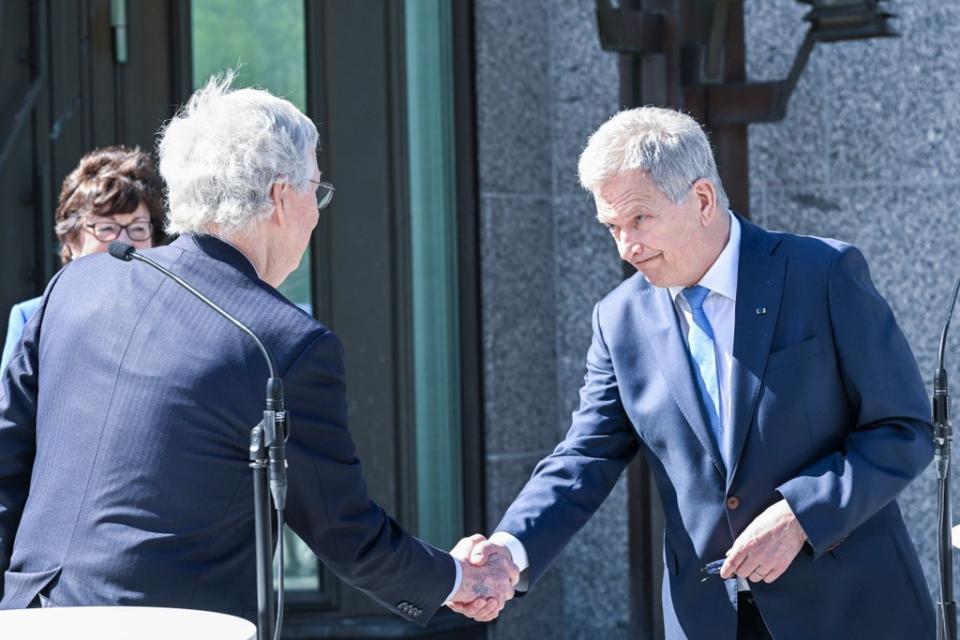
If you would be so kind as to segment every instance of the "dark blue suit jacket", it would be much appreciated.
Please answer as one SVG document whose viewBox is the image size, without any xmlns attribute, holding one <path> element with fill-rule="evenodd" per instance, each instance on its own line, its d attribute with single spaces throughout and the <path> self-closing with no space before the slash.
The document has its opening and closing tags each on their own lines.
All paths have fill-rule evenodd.
<svg viewBox="0 0 960 640">
<path fill-rule="evenodd" d="M 252 483 L 247 451 L 250 428 L 262 418 L 267 369 L 254 343 L 188 293 L 145 265 L 98 255 L 72 262 L 49 284 L 39 313 L 30 322 L 4 376 L 0 390 L 0 572 L 4 571 L 0 608 L 25 607 L 42 590 L 57 605 L 122 604 L 195 608 L 256 618 Z M 258 278 L 251 264 L 234 248 L 214 238 L 185 235 L 169 246 L 146 251 L 250 326 L 273 353 L 284 382 L 293 431 L 287 447 L 290 480 L 286 520 L 332 571 L 399 615 L 425 625 L 451 591 L 457 570 L 450 556 L 408 535 L 369 497 L 347 425 L 342 347 L 335 335 Z"/>
<path fill-rule="evenodd" d="M 810 543 L 778 581 L 751 585 L 766 624 L 777 639 L 934 638 L 934 610 L 917 556 L 894 497 L 931 461 L 933 449 L 929 405 L 917 365 L 887 303 L 873 287 L 863 255 L 855 248 L 835 241 L 768 232 L 743 220 L 736 305 L 732 393 L 734 462 L 727 470 L 703 415 L 675 310 L 667 290 L 654 287 L 637 273 L 597 304 L 581 402 L 565 440 L 544 460 L 496 529 L 514 534 L 529 552 L 529 582 L 534 583 L 606 497 L 626 465 L 640 451 L 652 469 L 665 512 L 663 605 L 667 638 L 736 639 L 736 581 L 714 577 L 702 582 L 701 567 L 724 556 L 738 534 L 768 506 L 785 497 L 808 535 Z"/>
</svg>

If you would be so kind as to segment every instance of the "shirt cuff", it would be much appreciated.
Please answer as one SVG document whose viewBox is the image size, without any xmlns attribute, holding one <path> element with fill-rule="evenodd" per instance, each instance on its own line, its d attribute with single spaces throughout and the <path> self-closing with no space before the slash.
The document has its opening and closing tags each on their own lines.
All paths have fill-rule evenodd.
<svg viewBox="0 0 960 640">
<path fill-rule="evenodd" d="M 523 545 L 516 537 L 509 533 L 502 531 L 498 531 L 489 537 L 490 542 L 507 547 L 512 556 L 512 560 L 517 569 L 521 572 L 525 571 L 529 565 L 527 554 Z"/>
<path fill-rule="evenodd" d="M 444 604 L 448 604 L 453 601 L 460 587 L 462 579 L 462 566 L 459 560 L 451 556 L 451 558 L 454 562 L 456 570 L 455 582 L 454 583 L 453 588 L 448 597 L 444 602 Z"/>
</svg>

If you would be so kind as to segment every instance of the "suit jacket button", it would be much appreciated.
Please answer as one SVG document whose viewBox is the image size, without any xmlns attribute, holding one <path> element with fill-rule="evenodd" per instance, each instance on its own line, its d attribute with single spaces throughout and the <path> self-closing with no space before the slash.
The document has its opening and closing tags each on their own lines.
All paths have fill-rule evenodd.
<svg viewBox="0 0 960 640">
<path fill-rule="evenodd" d="M 422 614 L 422 610 L 418 609 L 414 611 L 412 615 L 416 618 L 421 616 Z"/>
<path fill-rule="evenodd" d="M 740 505 L 740 501 L 738 497 L 734 496 L 727 497 L 726 504 L 727 508 L 731 510 L 736 510 Z"/>
</svg>

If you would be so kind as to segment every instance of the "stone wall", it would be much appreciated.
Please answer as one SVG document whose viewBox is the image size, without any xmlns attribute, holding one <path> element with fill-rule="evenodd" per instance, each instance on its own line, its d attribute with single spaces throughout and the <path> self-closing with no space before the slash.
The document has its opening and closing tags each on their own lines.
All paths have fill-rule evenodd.
<svg viewBox="0 0 960 640">
<path fill-rule="evenodd" d="M 750 126 L 749 139 L 751 207 L 754 219 L 768 228 L 841 239 L 859 247 L 868 259 L 876 286 L 890 303 L 910 343 L 931 391 L 939 335 L 954 280 L 960 273 L 960 258 L 954 244 L 960 240 L 960 218 L 953 213 L 951 190 L 957 184 L 960 167 L 960 88 L 954 78 L 960 76 L 960 5 L 933 0 L 884 3 L 900 17 L 892 23 L 902 37 L 817 45 L 790 103 L 784 122 Z M 804 31 L 802 19 L 807 7 L 787 1 L 751 0 L 746 1 L 746 40 L 750 80 L 777 79 L 786 73 Z M 922 560 L 931 592 L 937 595 L 936 478 L 932 465 L 900 498 L 901 507 Z M 954 330 L 949 356 L 951 381 L 960 381 L 960 332 Z M 960 513 L 960 501 L 954 500 L 954 513 Z M 954 481 L 954 499 L 960 488 Z"/>
<path fill-rule="evenodd" d="M 618 257 L 601 227 L 593 221 L 592 202 L 577 182 L 576 161 L 588 135 L 617 109 L 618 81 L 615 56 L 600 51 L 592 0 L 563 1 L 543 0 L 477 0 L 475 7 L 479 167 L 481 210 L 482 299 L 484 336 L 488 522 L 493 527 L 529 476 L 536 462 L 552 450 L 566 432 L 584 372 L 584 358 L 590 339 L 590 313 L 594 303 L 621 280 Z M 511 604 L 491 632 L 499 640 L 545 637 L 568 640 L 592 638 L 598 633 L 611 640 L 626 638 L 629 619 L 625 487 L 622 483 L 531 594 Z"/>
</svg>

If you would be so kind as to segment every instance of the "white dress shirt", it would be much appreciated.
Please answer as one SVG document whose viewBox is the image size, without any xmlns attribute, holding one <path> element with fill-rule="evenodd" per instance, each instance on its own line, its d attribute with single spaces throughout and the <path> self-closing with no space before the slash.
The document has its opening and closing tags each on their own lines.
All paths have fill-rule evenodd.
<svg viewBox="0 0 960 640">
<path fill-rule="evenodd" d="M 453 601 L 454 598 L 460 587 L 462 580 L 462 567 L 459 560 L 450 556 L 454 561 L 456 569 L 455 581 L 453 587 L 444 604 L 448 604 Z"/>
<path fill-rule="evenodd" d="M 730 218 L 730 229 L 727 243 L 719 256 L 697 284 L 711 290 L 704 302 L 704 311 L 713 329 L 720 391 L 720 409 L 721 431 L 725 442 L 719 444 L 722 451 L 730 451 L 731 421 L 731 392 L 733 349 L 735 329 L 735 308 L 739 268 L 741 229 L 739 221 L 731 213 Z M 524 545 L 512 534 L 499 530 L 489 538 L 493 542 L 506 546 L 512 554 L 514 563 L 521 572 L 530 566 Z M 668 289 L 680 319 L 680 328 L 685 340 L 689 345 L 689 333 L 692 322 L 692 311 L 685 297 L 679 295 L 685 287 L 669 287 Z M 745 580 L 737 579 L 740 591 L 748 588 Z M 527 581 L 522 578 L 517 587 L 522 590 Z"/>
</svg>

